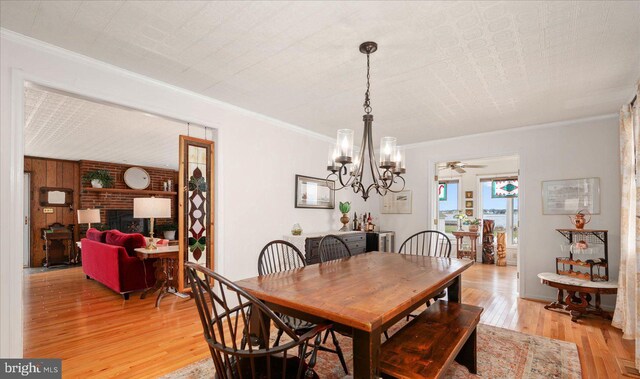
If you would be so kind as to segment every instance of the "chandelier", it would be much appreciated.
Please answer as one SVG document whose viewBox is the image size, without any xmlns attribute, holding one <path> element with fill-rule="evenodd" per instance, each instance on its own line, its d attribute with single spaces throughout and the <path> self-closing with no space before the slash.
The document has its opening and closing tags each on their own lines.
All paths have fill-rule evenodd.
<svg viewBox="0 0 640 379">
<path fill-rule="evenodd" d="M 382 137 L 380 145 L 380 160 L 377 161 L 373 147 L 372 130 L 373 117 L 370 102 L 370 55 L 377 50 L 377 44 L 373 42 L 364 42 L 359 46 L 359 51 L 367 56 L 367 82 L 364 102 L 363 106 L 365 114 L 363 115 L 364 127 L 362 141 L 359 154 L 354 155 L 354 131 L 350 129 L 341 129 L 337 131 L 336 145 L 330 149 L 327 168 L 331 173 L 327 176 L 327 180 L 335 180 L 339 183 L 334 190 L 339 190 L 350 187 L 366 201 L 373 191 L 383 196 L 388 192 L 398 192 L 404 190 L 405 180 L 401 175 L 406 172 L 404 158 L 404 152 L 397 145 L 396 137 Z M 368 165 L 372 178 L 372 183 L 368 185 L 364 184 L 365 161 L 368 157 Z"/>
</svg>

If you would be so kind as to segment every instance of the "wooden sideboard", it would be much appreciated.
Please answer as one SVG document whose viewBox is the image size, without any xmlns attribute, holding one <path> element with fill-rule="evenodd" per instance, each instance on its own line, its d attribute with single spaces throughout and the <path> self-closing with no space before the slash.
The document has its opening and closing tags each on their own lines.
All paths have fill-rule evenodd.
<svg viewBox="0 0 640 379">
<path fill-rule="evenodd" d="M 306 262 L 308 265 L 313 264 L 320 263 L 318 251 L 318 247 L 321 239 L 326 235 L 331 234 L 337 235 L 344 240 L 351 251 L 352 255 L 362 254 L 362 253 L 366 252 L 366 233 L 363 231 L 355 231 L 353 232 L 334 232 L 318 233 L 296 236 L 289 235 L 284 237 L 285 240 L 293 244 L 305 254 Z"/>
</svg>

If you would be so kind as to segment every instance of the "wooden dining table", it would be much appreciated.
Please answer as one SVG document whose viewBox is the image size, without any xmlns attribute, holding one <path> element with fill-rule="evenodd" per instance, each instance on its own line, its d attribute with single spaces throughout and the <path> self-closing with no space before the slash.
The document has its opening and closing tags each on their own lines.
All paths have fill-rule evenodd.
<svg viewBox="0 0 640 379">
<path fill-rule="evenodd" d="M 462 259 L 407 255 L 395 253 L 373 252 L 333 261 L 317 264 L 277 273 L 240 280 L 236 284 L 264 302 L 275 311 L 316 323 L 331 323 L 337 331 L 353 337 L 353 374 L 355 379 L 379 377 L 379 358 L 382 333 L 439 293 L 447 289 L 448 301 L 461 302 L 461 274 L 474 263 L 470 260 Z M 262 347 L 269 343 L 269 331 L 266 327 L 266 335 L 254 336 Z"/>
</svg>

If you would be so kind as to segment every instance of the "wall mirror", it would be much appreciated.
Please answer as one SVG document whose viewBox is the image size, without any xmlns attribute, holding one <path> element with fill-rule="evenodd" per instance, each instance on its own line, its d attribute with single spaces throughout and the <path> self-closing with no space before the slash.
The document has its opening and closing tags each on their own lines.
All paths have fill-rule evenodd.
<svg viewBox="0 0 640 379">
<path fill-rule="evenodd" d="M 123 178 L 126 185 L 132 189 L 143 190 L 149 187 L 150 183 L 150 177 L 147 171 L 140 167 L 129 167 L 125 172 Z"/>
</svg>

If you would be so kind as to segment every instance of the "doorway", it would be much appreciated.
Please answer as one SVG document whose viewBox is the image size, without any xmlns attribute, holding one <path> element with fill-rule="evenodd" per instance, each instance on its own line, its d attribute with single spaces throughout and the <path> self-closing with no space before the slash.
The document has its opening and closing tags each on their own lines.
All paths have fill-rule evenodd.
<svg viewBox="0 0 640 379">
<path fill-rule="evenodd" d="M 438 230 L 446 234 L 452 243 L 452 257 L 457 256 L 460 249 L 461 256 L 468 250 L 475 250 L 476 262 L 494 266 L 498 269 L 503 265 L 517 267 L 518 261 L 520 229 L 519 207 L 520 203 L 518 183 L 519 171 L 519 156 L 509 156 L 437 162 L 436 167 L 435 185 L 437 189 L 434 219 Z M 473 224 L 478 224 L 478 236 L 472 249 L 473 240 L 465 236 L 458 245 L 454 231 L 469 232 Z M 498 255 L 498 238 L 502 242 Z M 493 237 L 484 238 L 489 230 Z"/>
</svg>

